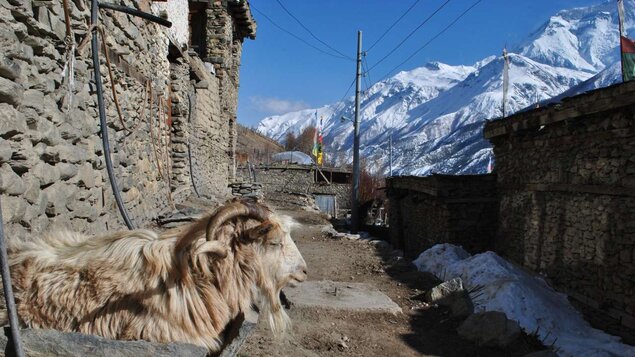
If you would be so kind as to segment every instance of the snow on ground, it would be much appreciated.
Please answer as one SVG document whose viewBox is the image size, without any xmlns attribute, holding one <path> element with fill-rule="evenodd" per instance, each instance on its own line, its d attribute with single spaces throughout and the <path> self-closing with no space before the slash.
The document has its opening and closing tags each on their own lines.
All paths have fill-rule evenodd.
<svg viewBox="0 0 635 357">
<path fill-rule="evenodd" d="M 467 289 L 483 286 L 483 294 L 475 300 L 476 311 L 500 311 L 505 313 L 509 319 L 516 320 L 527 333 L 538 331 L 538 335 L 545 345 L 553 344 L 560 356 L 635 356 L 635 347 L 620 343 L 620 339 L 593 328 L 567 300 L 566 295 L 556 292 L 540 277 L 527 272 L 509 262 L 492 252 L 486 252 L 472 256 L 460 247 L 449 244 L 439 244 L 425 251 L 413 262 L 419 270 L 429 272 L 444 280 L 461 277 Z"/>
</svg>

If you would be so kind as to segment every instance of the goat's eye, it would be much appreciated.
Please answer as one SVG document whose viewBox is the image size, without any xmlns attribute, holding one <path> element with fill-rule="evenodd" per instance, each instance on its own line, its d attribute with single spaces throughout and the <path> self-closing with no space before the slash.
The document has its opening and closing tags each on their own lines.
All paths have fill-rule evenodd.
<svg viewBox="0 0 635 357">
<path fill-rule="evenodd" d="M 281 242 L 269 242 L 269 245 L 274 246 L 280 246 L 281 244 Z"/>
</svg>

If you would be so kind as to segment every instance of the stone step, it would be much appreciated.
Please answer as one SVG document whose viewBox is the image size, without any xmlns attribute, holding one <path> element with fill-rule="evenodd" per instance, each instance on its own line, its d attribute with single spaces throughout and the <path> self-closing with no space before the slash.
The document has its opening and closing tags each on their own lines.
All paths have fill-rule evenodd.
<svg viewBox="0 0 635 357">
<path fill-rule="evenodd" d="M 371 285 L 362 283 L 336 282 L 328 280 L 320 281 L 307 281 L 294 288 L 285 288 L 284 293 L 292 305 L 299 307 L 314 307 L 367 312 L 392 313 L 394 314 L 402 312 L 401 308 L 386 295 Z"/>
</svg>

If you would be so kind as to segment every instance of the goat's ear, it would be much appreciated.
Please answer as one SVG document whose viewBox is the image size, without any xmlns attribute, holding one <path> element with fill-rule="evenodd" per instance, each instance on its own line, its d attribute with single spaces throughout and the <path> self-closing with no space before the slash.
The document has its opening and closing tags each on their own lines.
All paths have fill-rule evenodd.
<svg viewBox="0 0 635 357">
<path fill-rule="evenodd" d="M 218 258 L 225 258 L 228 253 L 228 247 L 226 244 L 219 241 L 206 241 L 198 245 L 194 251 L 195 255 L 203 254 L 207 254 L 212 255 Z"/>
<path fill-rule="evenodd" d="M 275 224 L 270 221 L 265 221 L 259 225 L 250 229 L 246 230 L 243 236 L 246 241 L 251 242 L 261 240 L 265 240 L 271 231 L 275 228 Z"/>
</svg>

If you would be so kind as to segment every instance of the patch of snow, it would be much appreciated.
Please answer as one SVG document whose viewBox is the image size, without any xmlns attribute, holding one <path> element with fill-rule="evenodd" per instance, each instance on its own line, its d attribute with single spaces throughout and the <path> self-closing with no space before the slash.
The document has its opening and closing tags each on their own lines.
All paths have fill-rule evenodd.
<svg viewBox="0 0 635 357">
<path fill-rule="evenodd" d="M 483 287 L 482 294 L 475 303 L 477 311 L 500 311 L 505 313 L 509 319 L 516 320 L 527 333 L 538 331 L 539 338 L 548 345 L 553 343 L 561 356 L 635 356 L 635 347 L 621 343 L 619 338 L 593 328 L 568 301 L 566 295 L 556 292 L 540 277 L 529 273 L 492 252 L 487 252 L 471 256 L 460 247 L 449 244 L 439 244 L 425 251 L 413 262 L 419 270 L 429 272 L 445 280 L 460 277 L 468 290 L 479 286 Z"/>
</svg>

